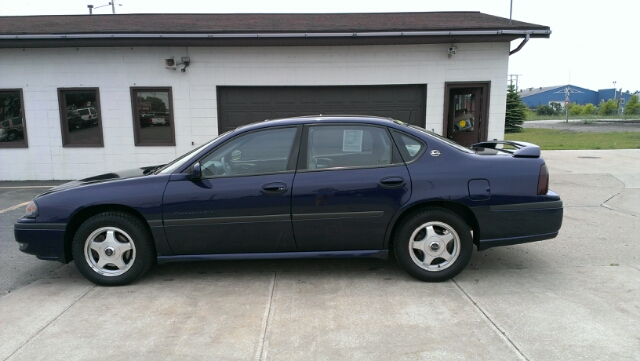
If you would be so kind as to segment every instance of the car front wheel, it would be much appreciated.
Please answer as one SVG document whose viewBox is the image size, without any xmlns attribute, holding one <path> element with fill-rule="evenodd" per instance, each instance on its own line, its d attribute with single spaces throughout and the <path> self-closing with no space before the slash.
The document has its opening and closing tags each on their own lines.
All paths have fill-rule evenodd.
<svg viewBox="0 0 640 361">
<path fill-rule="evenodd" d="M 412 276 L 420 281 L 437 282 L 445 281 L 452 278 L 461 272 L 469 262 L 472 252 L 473 245 L 470 228 L 458 215 L 445 208 L 429 208 L 406 219 L 401 225 L 394 239 L 394 248 L 397 260 L 404 269 Z"/>
<path fill-rule="evenodd" d="M 74 237 L 72 246 L 73 256 L 78 270 L 89 280 L 99 285 L 110 286 L 124 285 L 132 282 L 147 272 L 153 263 L 154 249 L 151 236 L 148 230 L 140 220 L 126 213 L 116 212 L 109 212 L 96 215 L 85 221 L 79 228 Z"/>
</svg>

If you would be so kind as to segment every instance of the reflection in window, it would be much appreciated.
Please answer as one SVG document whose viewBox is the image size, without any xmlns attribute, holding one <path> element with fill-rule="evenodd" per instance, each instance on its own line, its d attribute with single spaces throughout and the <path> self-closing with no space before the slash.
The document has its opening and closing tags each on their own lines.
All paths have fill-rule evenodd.
<svg viewBox="0 0 640 361">
<path fill-rule="evenodd" d="M 135 133 L 136 137 L 135 142 L 136 145 L 175 145 L 174 134 L 173 121 L 172 96 L 170 88 L 132 88 L 132 97 Z"/>
<path fill-rule="evenodd" d="M 59 98 L 61 113 L 61 127 L 64 146 L 103 146 L 102 127 L 100 114 L 98 90 L 95 88 L 75 88 L 73 89 L 59 89 Z"/>
<path fill-rule="evenodd" d="M 27 145 L 26 136 L 26 126 L 23 115 L 23 110 L 21 94 L 21 90 L 11 90 L 9 91 L 0 91 L 0 147 L 23 147 Z"/>
<path fill-rule="evenodd" d="M 202 173 L 204 177 L 219 176 L 231 176 L 265 174 L 281 172 L 294 169 L 289 169 L 291 149 L 296 135 L 296 128 L 281 128 L 252 132 L 235 138 L 222 146 L 201 160 Z"/>
<path fill-rule="evenodd" d="M 315 126 L 308 129 L 307 169 L 318 169 L 352 167 L 373 167 L 382 165 L 391 164 L 392 154 L 391 142 L 385 130 L 381 128 L 368 126 Z"/>
<path fill-rule="evenodd" d="M 423 142 L 403 133 L 394 130 L 392 133 L 393 136 L 405 161 L 406 162 L 410 162 L 418 158 L 422 153 L 426 146 Z"/>
<path fill-rule="evenodd" d="M 474 130 L 475 122 L 474 116 L 475 110 L 475 96 L 472 94 L 464 94 L 460 95 L 454 95 L 454 119 L 453 132 L 471 132 Z"/>
</svg>

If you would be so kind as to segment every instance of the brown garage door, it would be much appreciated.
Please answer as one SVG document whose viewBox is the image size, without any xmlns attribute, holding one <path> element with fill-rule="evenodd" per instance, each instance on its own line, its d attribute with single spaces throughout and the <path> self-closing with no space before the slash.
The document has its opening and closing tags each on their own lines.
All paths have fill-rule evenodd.
<svg viewBox="0 0 640 361">
<path fill-rule="evenodd" d="M 239 126 L 268 119 L 319 114 L 328 115 L 341 114 L 368 115 L 389 117 L 421 126 L 425 126 L 426 96 L 426 85 L 422 84 L 412 85 L 355 86 L 298 86 L 276 87 L 240 87 L 230 86 L 218 87 L 218 111 L 219 133 L 234 129 Z"/>
</svg>

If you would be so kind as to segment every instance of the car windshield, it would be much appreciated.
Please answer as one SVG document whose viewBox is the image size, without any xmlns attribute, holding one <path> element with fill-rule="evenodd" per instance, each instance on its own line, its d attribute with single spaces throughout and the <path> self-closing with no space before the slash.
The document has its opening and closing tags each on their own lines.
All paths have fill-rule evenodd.
<svg viewBox="0 0 640 361">
<path fill-rule="evenodd" d="M 461 145 L 436 133 L 417 126 L 411 125 L 408 126 L 419 131 L 427 134 L 440 140 L 445 142 L 449 145 L 463 152 L 473 154 L 474 152 L 468 148 L 464 147 Z"/>
<path fill-rule="evenodd" d="M 196 153 L 200 150 L 212 144 L 222 137 L 232 132 L 234 130 L 227 132 L 217 136 L 217 137 L 206 143 L 184 154 L 163 166 L 154 172 L 157 174 L 168 174 L 172 173 L 183 165 L 191 160 L 190 154 L 191 155 Z"/>
<path fill-rule="evenodd" d="M 87 115 L 89 114 L 89 110 L 85 109 L 79 109 L 78 112 L 82 115 Z"/>
</svg>

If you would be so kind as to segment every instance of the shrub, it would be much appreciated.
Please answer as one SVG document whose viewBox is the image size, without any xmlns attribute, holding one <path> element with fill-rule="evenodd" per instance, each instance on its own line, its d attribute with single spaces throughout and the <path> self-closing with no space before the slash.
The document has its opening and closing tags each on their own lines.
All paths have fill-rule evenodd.
<svg viewBox="0 0 640 361">
<path fill-rule="evenodd" d="M 598 112 L 598 108 L 593 104 L 589 103 L 583 106 L 583 115 L 593 115 L 597 113 Z"/>
<path fill-rule="evenodd" d="M 536 114 L 540 116 L 546 116 L 557 115 L 557 112 L 551 106 L 547 105 L 541 105 L 536 108 Z"/>
<path fill-rule="evenodd" d="M 571 103 L 569 106 L 569 115 L 584 115 L 584 107 L 576 103 Z"/>
<path fill-rule="evenodd" d="M 638 95 L 633 95 L 629 100 L 625 108 L 625 114 L 632 115 L 640 114 L 640 104 Z"/>
<path fill-rule="evenodd" d="M 609 99 L 609 100 L 605 102 L 601 102 L 599 105 L 599 110 L 598 114 L 601 115 L 612 115 L 617 114 L 617 104 L 613 99 Z"/>
</svg>

